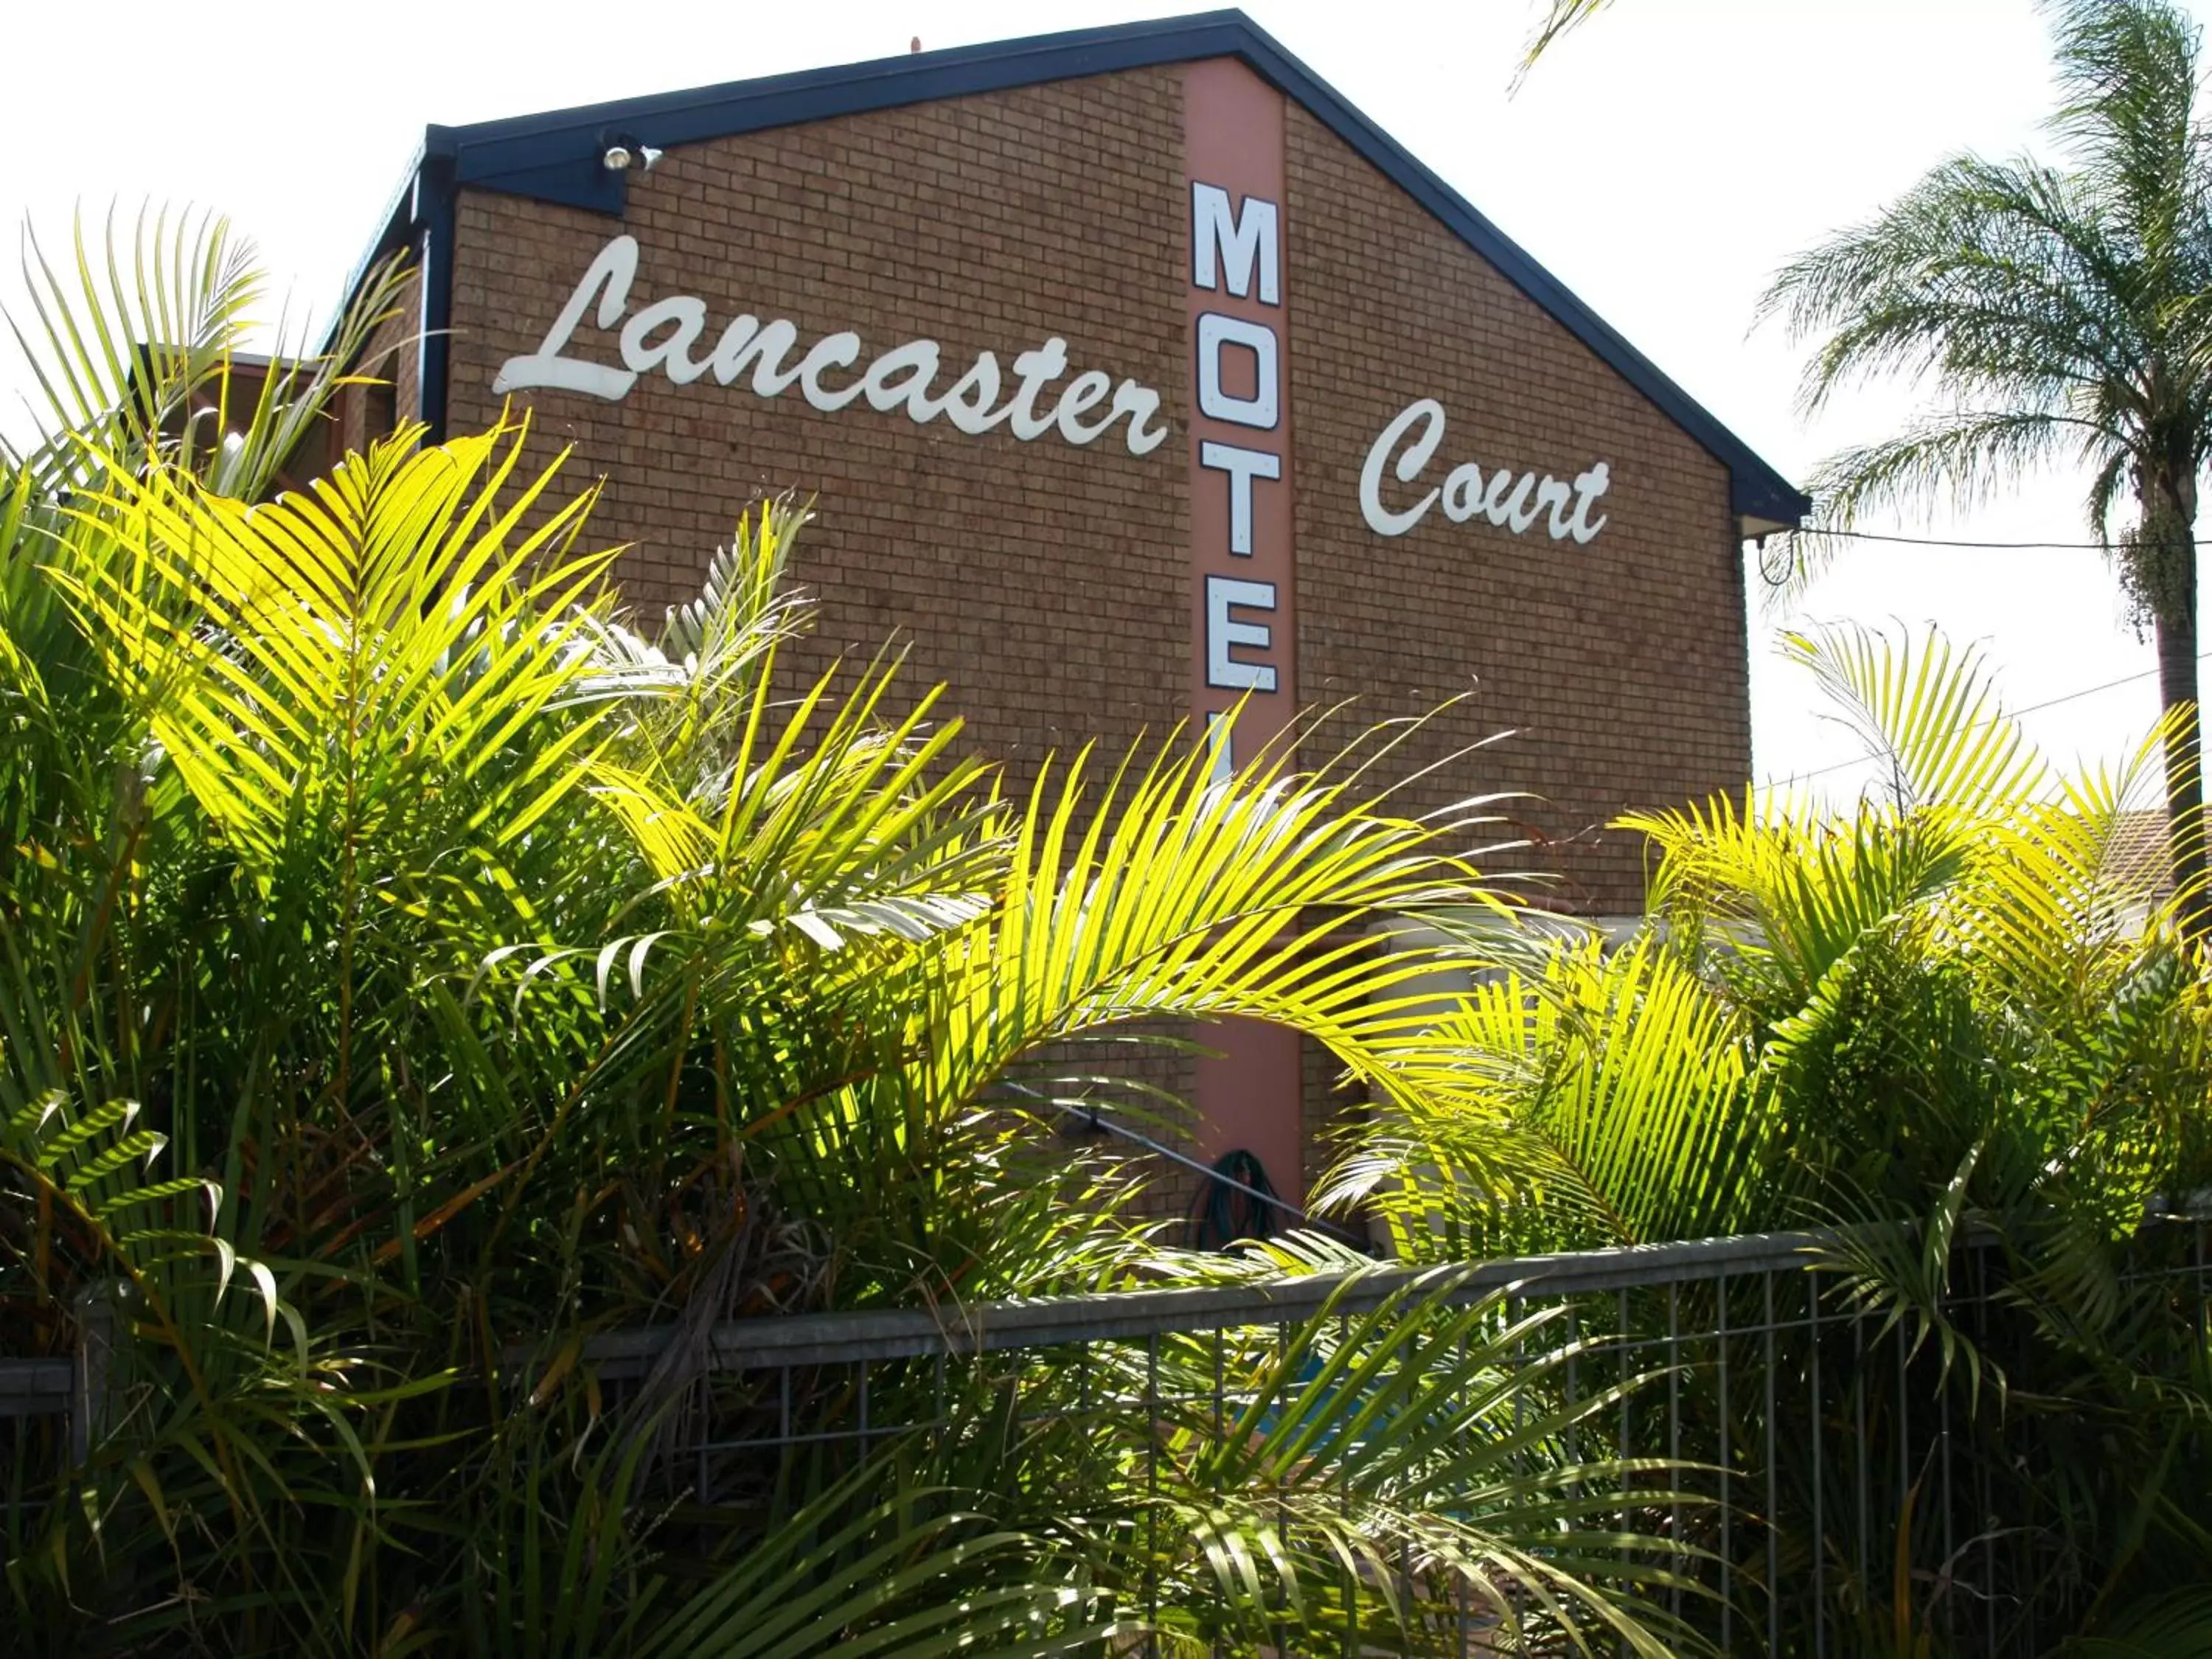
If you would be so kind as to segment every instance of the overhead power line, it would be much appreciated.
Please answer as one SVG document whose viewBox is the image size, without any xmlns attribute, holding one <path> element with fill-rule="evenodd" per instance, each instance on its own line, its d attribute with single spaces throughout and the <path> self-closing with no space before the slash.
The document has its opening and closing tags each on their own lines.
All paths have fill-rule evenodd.
<svg viewBox="0 0 2212 1659">
<path fill-rule="evenodd" d="M 2051 541 L 2014 541 L 1960 539 L 1919 537 L 1808 526 L 1799 529 L 1772 532 L 1778 536 L 1795 536 L 1815 538 L 1839 538 L 1915 546 L 1995 550 L 2069 550 L 2107 551 L 2116 549 L 2102 543 Z"/>
<path fill-rule="evenodd" d="M 2011 710 L 2004 710 L 1991 719 L 1976 722 L 1967 729 L 1977 729 L 1997 722 L 2045 710 L 2111 690 L 2155 678 L 2160 670 L 2153 668 Z M 1860 757 L 1768 781 L 1770 784 L 1798 782 L 1857 766 L 1879 764 L 1878 757 Z M 2200 663 L 2212 659 L 2212 651 L 2199 653 L 2196 660 Z"/>
</svg>

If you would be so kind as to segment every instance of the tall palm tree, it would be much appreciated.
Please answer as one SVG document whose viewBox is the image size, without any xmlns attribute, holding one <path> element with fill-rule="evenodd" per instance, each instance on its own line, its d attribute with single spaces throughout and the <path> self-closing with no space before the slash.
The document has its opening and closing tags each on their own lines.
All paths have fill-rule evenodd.
<svg viewBox="0 0 2212 1659">
<path fill-rule="evenodd" d="M 1935 400 L 1899 436 L 1839 452 L 1820 468 L 1814 485 L 1832 526 L 1875 506 L 1975 500 L 2032 469 L 2069 459 L 2089 467 L 2089 528 L 2112 555 L 2136 617 L 2155 633 L 2162 702 L 2170 714 L 2197 702 L 2197 520 L 2199 474 L 2212 444 L 2212 158 L 2197 110 L 2200 32 L 2166 0 L 2055 0 L 2050 5 L 2061 102 L 2051 122 L 2064 164 L 1959 156 L 1940 164 L 1884 212 L 1800 256 L 1777 276 L 1760 313 L 1783 316 L 1793 337 L 1824 337 L 1806 370 L 1802 401 L 1809 413 L 1850 381 L 1893 374 L 1929 384 Z M 2204 887 L 2199 724 L 2193 714 L 2169 722 L 2165 773 L 2174 874 L 2191 934 L 2212 933 Z"/>
</svg>

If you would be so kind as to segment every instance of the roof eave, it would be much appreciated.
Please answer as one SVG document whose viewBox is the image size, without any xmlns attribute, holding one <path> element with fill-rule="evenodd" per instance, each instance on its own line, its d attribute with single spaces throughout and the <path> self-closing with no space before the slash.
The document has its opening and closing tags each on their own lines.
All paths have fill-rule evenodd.
<svg viewBox="0 0 2212 1659">
<path fill-rule="evenodd" d="M 1795 528 L 1811 511 L 1808 499 L 1474 207 L 1244 15 L 1231 9 L 913 54 L 458 126 L 430 128 L 400 202 L 418 226 L 424 216 L 419 185 L 427 164 L 438 163 L 443 189 L 472 185 L 618 216 L 625 209 L 627 173 L 600 164 L 606 148 L 617 138 L 664 149 L 786 125 L 1071 78 L 1233 56 L 1306 108 L 1579 339 L 1729 471 L 1732 512 L 1745 536 L 1751 523 Z M 392 245 L 389 226 L 370 259 Z M 348 286 L 349 295 L 370 261 L 363 261 Z"/>
<path fill-rule="evenodd" d="M 382 258 L 410 241 L 418 222 L 418 201 L 424 163 L 429 153 L 428 144 L 417 146 L 378 222 L 380 228 L 348 272 L 342 291 L 342 300 L 327 325 L 317 354 L 325 356 L 332 349 L 347 312 L 371 269 Z"/>
</svg>

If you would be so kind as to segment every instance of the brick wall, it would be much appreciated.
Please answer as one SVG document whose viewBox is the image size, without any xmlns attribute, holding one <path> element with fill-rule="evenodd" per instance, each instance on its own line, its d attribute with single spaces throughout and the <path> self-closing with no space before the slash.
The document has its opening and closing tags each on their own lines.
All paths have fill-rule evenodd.
<svg viewBox="0 0 2212 1659">
<path fill-rule="evenodd" d="M 675 150 L 633 183 L 625 222 L 471 191 L 460 201 L 450 419 L 458 432 L 496 417 L 491 380 L 507 356 L 532 350 L 596 249 L 623 228 L 644 247 L 635 302 L 679 291 L 708 300 L 710 331 L 741 312 L 796 322 L 803 344 L 842 328 L 859 333 L 867 356 L 916 336 L 937 339 L 950 366 L 991 349 L 1001 362 L 1059 334 L 1074 363 L 1141 380 L 1176 406 L 1183 399 L 1179 80 L 1165 71 L 1092 80 L 797 126 Z M 1178 718 L 1189 673 L 1184 479 L 1173 443 L 1134 458 L 1115 435 L 1080 450 L 1051 437 L 1020 444 L 1000 430 L 980 438 L 855 404 L 832 415 L 814 410 L 794 389 L 763 400 L 744 386 L 676 387 L 656 375 L 616 404 L 567 393 L 531 393 L 544 437 L 576 446 L 575 484 L 603 473 L 612 482 L 594 523 L 598 536 L 631 544 L 618 575 L 641 605 L 688 598 L 738 511 L 762 496 L 796 490 L 815 501 L 795 570 L 822 601 L 818 634 L 793 656 L 793 672 L 811 677 L 838 656 L 865 660 L 895 635 L 908 647 L 916 686 L 943 680 L 978 744 L 1030 776 L 1044 751 L 1094 740 L 1115 750 Z M 612 342 L 586 329 L 574 349 L 612 362 Z"/>
<path fill-rule="evenodd" d="M 707 301 L 709 341 L 738 313 L 792 319 L 804 345 L 841 328 L 858 331 L 866 357 L 917 336 L 940 343 L 949 378 L 987 348 L 1002 362 L 1059 334 L 1073 362 L 1157 387 L 1175 434 L 1142 458 L 1112 436 L 1087 447 L 965 433 L 854 404 L 834 414 L 707 380 L 682 389 L 649 374 L 618 404 L 556 391 L 528 392 L 542 455 L 573 445 L 570 489 L 607 477 L 595 536 L 629 544 L 617 577 L 641 608 L 686 599 L 737 514 L 762 496 L 796 490 L 815 503 L 794 568 L 822 603 L 817 635 L 791 654 L 793 681 L 901 642 L 914 690 L 942 680 L 974 743 L 1025 783 L 1046 752 L 1096 739 L 1109 756 L 1179 719 L 1191 684 L 1190 561 L 1186 472 L 1188 237 L 1179 71 L 1157 69 L 830 120 L 680 149 L 633 180 L 624 221 L 472 190 L 459 201 L 448 421 L 460 433 L 498 417 L 491 381 L 506 358 L 533 350 L 596 251 L 626 229 L 644 250 L 631 307 L 679 292 Z M 1522 862 L 1554 873 L 1556 902 L 1603 913 L 1641 907 L 1642 848 L 1599 827 L 1625 806 L 1680 801 L 1742 781 L 1749 765 L 1744 624 L 1725 470 L 1539 308 L 1296 105 L 1288 111 L 1286 226 L 1301 695 L 1309 704 L 1358 696 L 1329 738 L 1475 690 L 1403 750 L 1407 770 L 1509 726 L 1520 735 L 1420 781 L 1404 804 L 1425 811 L 1484 790 L 1531 791 L 1514 817 L 1545 845 Z M 1459 460 L 1571 472 L 1602 457 L 1613 469 L 1604 533 L 1587 546 L 1432 516 L 1410 535 L 1384 541 L 1361 521 L 1357 479 L 1369 446 L 1392 415 L 1421 395 L 1441 399 L 1451 420 L 1437 471 Z M 1318 1051 L 1307 1055 L 1305 1120 L 1315 1134 L 1344 1110 Z M 616 343 L 586 324 L 570 351 L 611 364 Z M 1170 1175 L 1161 1206 L 1187 1210 L 1195 1182 Z M 1182 1087 L 1188 1062 L 1155 1066 L 1153 1080 Z"/>
<path fill-rule="evenodd" d="M 674 292 L 704 297 L 712 332 L 739 313 L 795 322 L 802 346 L 840 328 L 858 332 L 868 356 L 918 336 L 939 342 L 949 378 L 986 349 L 1009 371 L 1013 356 L 1060 336 L 1073 365 L 1133 378 L 1160 391 L 1171 417 L 1185 401 L 1180 76 L 1167 70 L 1107 77 L 792 127 L 674 150 L 632 182 L 625 221 L 471 191 L 459 202 L 449 420 L 457 433 L 488 423 L 501 412 L 490 383 L 507 356 L 532 350 L 597 248 L 626 228 L 643 247 L 635 305 Z M 1186 492 L 1181 437 L 1133 457 L 1116 434 L 1080 450 L 1050 436 L 1023 444 L 1000 430 L 980 438 L 856 404 L 832 415 L 811 409 L 794 387 L 772 401 L 708 380 L 684 389 L 648 376 L 618 405 L 557 392 L 529 393 L 543 454 L 573 444 L 571 489 L 609 478 L 592 534 L 630 545 L 617 571 L 628 598 L 652 609 L 689 597 L 737 514 L 761 498 L 794 491 L 814 502 L 793 573 L 820 600 L 817 630 L 785 658 L 793 684 L 898 643 L 913 692 L 941 681 L 975 749 L 1008 762 L 1012 786 L 1026 786 L 1046 755 L 1095 741 L 1106 759 L 1176 725 L 1188 704 L 1190 655 Z M 1196 1177 L 1167 1167 L 1154 1194 L 1162 1213 L 1187 1210 Z M 1148 1081 L 1187 1094 L 1189 1061 L 1165 1056 L 1144 1065 Z M 614 341 L 586 327 L 573 349 L 613 362 Z"/>
<path fill-rule="evenodd" d="M 420 290 L 418 279 L 410 276 L 392 299 L 390 316 L 373 331 L 353 372 L 383 384 L 354 386 L 341 394 L 337 405 L 340 448 L 347 452 L 364 452 L 369 443 L 387 434 L 397 423 L 414 421 L 419 406 Z"/>
<path fill-rule="evenodd" d="M 1644 867 L 1639 841 L 1601 828 L 1627 806 L 1680 802 L 1743 783 L 1750 766 L 1745 623 L 1727 471 L 1585 347 L 1304 110 L 1289 108 L 1288 282 L 1295 307 L 1291 381 L 1298 453 L 1297 539 L 1302 691 L 1310 704 L 1358 697 L 1337 732 L 1422 714 L 1462 692 L 1474 692 L 1407 745 L 1407 773 L 1508 729 L 1517 734 L 1415 783 L 1405 804 L 1429 811 L 1477 793 L 1520 790 L 1535 798 L 1498 808 L 1546 845 L 1519 861 L 1559 878 L 1543 892 L 1577 910 L 1622 915 L 1642 908 Z M 1605 531 L 1586 546 L 1431 513 L 1408 534 L 1385 540 L 1365 526 L 1358 507 L 1358 475 L 1370 443 L 1397 411 L 1424 395 L 1444 404 L 1449 425 L 1425 485 L 1457 462 L 1569 471 L 1603 458 L 1612 468 Z"/>
<path fill-rule="evenodd" d="M 1680 802 L 1742 783 L 1750 769 L 1745 623 L 1727 471 L 1577 339 L 1295 103 L 1287 112 L 1286 283 L 1295 307 L 1291 383 L 1298 443 L 1297 531 L 1301 691 L 1310 705 L 1356 700 L 1321 733 L 1314 759 L 1379 721 L 1424 715 L 1461 694 L 1399 750 L 1402 810 L 1429 813 L 1475 796 L 1514 791 L 1526 797 L 1490 809 L 1510 821 L 1470 836 L 1470 845 L 1526 837 L 1529 850 L 1486 858 L 1486 866 L 1537 876 L 1529 895 L 1586 914 L 1640 912 L 1644 874 L 1641 840 L 1603 827 L 1626 807 Z M 1370 445 L 1398 411 L 1421 396 L 1441 402 L 1449 422 L 1423 488 L 1458 462 L 1572 471 L 1603 458 L 1612 470 L 1605 531 L 1586 545 L 1431 513 L 1405 536 L 1381 538 L 1362 520 L 1358 479 Z M 1336 1131 L 1359 1106 L 1333 1087 L 1334 1068 L 1309 1044 L 1304 1108 L 1309 1189 L 1326 1168 Z M 1515 734 L 1455 761 L 1455 752 L 1508 731 Z"/>
</svg>

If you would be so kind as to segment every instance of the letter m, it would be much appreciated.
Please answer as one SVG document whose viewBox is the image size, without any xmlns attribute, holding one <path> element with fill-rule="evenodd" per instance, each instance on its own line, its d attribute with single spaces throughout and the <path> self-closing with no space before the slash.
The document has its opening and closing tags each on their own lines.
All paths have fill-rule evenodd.
<svg viewBox="0 0 2212 1659">
<path fill-rule="evenodd" d="M 1224 283 L 1231 295 L 1242 298 L 1251 295 L 1255 263 L 1258 267 L 1258 299 L 1270 307 L 1279 304 L 1279 267 L 1277 205 L 1251 195 L 1244 198 L 1241 214 L 1233 216 L 1228 193 L 1218 185 L 1193 182 L 1193 223 L 1194 283 L 1199 288 L 1215 290 Z"/>
</svg>

